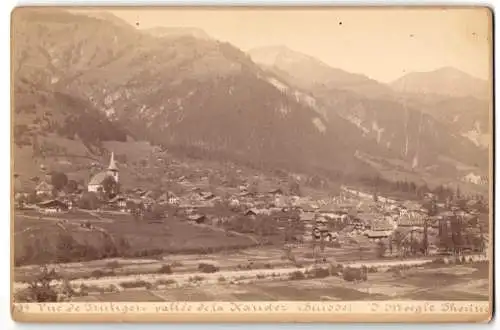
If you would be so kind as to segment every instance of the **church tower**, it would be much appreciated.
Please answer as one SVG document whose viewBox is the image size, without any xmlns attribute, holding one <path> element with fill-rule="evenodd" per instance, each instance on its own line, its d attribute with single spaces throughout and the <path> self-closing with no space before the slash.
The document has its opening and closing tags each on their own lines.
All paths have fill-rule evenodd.
<svg viewBox="0 0 500 330">
<path fill-rule="evenodd" d="M 114 152 L 112 152 L 110 162 L 107 170 L 109 175 L 113 177 L 118 184 L 119 181 L 119 171 L 114 158 Z"/>
</svg>

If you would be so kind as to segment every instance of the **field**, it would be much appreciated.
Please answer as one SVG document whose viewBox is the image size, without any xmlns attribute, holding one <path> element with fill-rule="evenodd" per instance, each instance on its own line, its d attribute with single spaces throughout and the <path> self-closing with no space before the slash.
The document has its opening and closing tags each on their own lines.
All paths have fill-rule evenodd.
<svg viewBox="0 0 500 330">
<path fill-rule="evenodd" d="M 16 265 L 14 272 L 14 293 L 21 294 L 29 291 L 28 283 L 38 276 L 40 268 L 35 262 L 46 263 L 63 278 L 55 286 L 60 288 L 67 282 L 78 293 L 69 300 L 88 301 L 181 301 L 331 300 L 486 300 L 489 296 L 488 263 L 481 259 L 453 262 L 435 262 L 435 257 L 416 257 L 412 259 L 382 258 L 377 255 L 376 243 L 361 235 L 347 235 L 337 244 L 327 244 L 322 251 L 313 250 L 311 243 L 296 243 L 284 248 L 283 241 L 278 244 L 260 244 L 258 236 L 225 230 L 214 225 L 189 222 L 176 215 L 170 215 L 160 221 L 136 221 L 129 214 L 116 212 L 95 212 L 80 210 L 54 215 L 41 215 L 34 211 L 17 211 L 15 215 L 14 238 Z M 368 277 L 351 282 L 345 278 L 345 270 L 366 267 Z M 113 242 L 127 242 L 113 250 L 108 245 L 110 236 Z M 62 237 L 69 234 L 77 244 L 68 244 Z M 31 257 L 16 262 L 27 253 L 32 253 Z M 112 251 L 112 254 L 96 254 L 96 251 Z M 91 224 L 95 228 L 85 229 L 86 224 Z"/>
<path fill-rule="evenodd" d="M 286 278 L 255 278 L 239 282 L 230 280 L 214 283 L 204 279 L 200 275 L 200 281 L 180 285 L 173 280 L 171 285 L 166 288 L 157 288 L 147 289 L 140 287 L 118 292 L 94 292 L 84 297 L 74 298 L 79 301 L 134 301 L 138 302 L 143 301 L 279 301 L 360 300 L 472 300 L 486 301 L 489 296 L 488 263 L 478 265 L 460 265 L 441 267 L 421 267 L 409 270 L 402 274 L 397 274 L 390 271 L 370 273 L 366 282 L 357 283 L 345 281 L 341 278 L 332 276 L 318 279 L 291 280 Z"/>
<path fill-rule="evenodd" d="M 97 240 L 93 234 L 83 230 L 79 225 L 88 222 L 110 234 L 116 241 L 123 240 L 127 246 L 125 251 L 118 252 L 117 256 L 139 257 L 160 255 L 167 253 L 205 253 L 229 249 L 244 248 L 256 245 L 256 241 L 249 235 L 241 235 L 212 228 L 210 226 L 198 225 L 175 218 L 169 218 L 159 223 L 137 222 L 128 214 L 118 215 L 111 214 L 101 215 L 83 212 L 63 214 L 55 216 L 41 216 L 34 212 L 27 211 L 22 213 L 16 212 L 14 223 L 14 237 L 16 249 L 15 254 L 20 254 L 20 246 L 32 243 L 28 233 L 36 232 L 37 239 L 45 239 L 58 238 L 54 236 L 60 229 L 56 226 L 57 222 L 63 219 L 68 221 L 63 225 L 67 227 L 71 235 L 79 233 Z M 53 262 L 57 260 L 46 254 L 43 259 L 37 258 L 38 262 Z"/>
</svg>

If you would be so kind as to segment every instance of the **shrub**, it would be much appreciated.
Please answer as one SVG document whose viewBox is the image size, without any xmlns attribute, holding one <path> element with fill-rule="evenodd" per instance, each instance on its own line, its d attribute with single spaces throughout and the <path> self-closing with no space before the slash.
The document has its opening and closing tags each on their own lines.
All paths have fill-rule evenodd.
<svg viewBox="0 0 500 330">
<path fill-rule="evenodd" d="M 218 279 L 218 282 L 222 283 L 226 281 L 226 278 L 222 276 L 221 275 Z"/>
<path fill-rule="evenodd" d="M 445 264 L 444 258 L 436 258 L 432 260 L 432 264 Z"/>
<path fill-rule="evenodd" d="M 107 267 L 109 268 L 116 269 L 114 268 L 119 268 L 121 266 L 118 261 L 114 260 L 116 261 L 111 261 L 106 264 Z"/>
<path fill-rule="evenodd" d="M 113 271 L 115 270 L 104 270 L 98 269 L 91 272 L 91 277 L 98 279 L 98 278 L 105 277 L 115 276 L 117 274 Z"/>
<path fill-rule="evenodd" d="M 289 274 L 289 280 L 302 280 L 306 278 L 303 272 L 299 271 L 295 271 Z"/>
<path fill-rule="evenodd" d="M 157 273 L 164 274 L 171 274 L 173 273 L 172 268 L 170 265 L 167 264 L 162 266 L 158 269 Z"/>
<path fill-rule="evenodd" d="M 180 262 L 178 261 L 173 261 L 171 264 L 172 267 L 179 267 L 184 265 Z"/>
<path fill-rule="evenodd" d="M 176 282 L 175 280 L 171 279 L 160 279 L 156 281 L 156 285 L 168 285 L 175 284 Z"/>
<path fill-rule="evenodd" d="M 264 266 L 265 269 L 271 269 L 274 267 L 269 263 L 265 263 Z"/>
<path fill-rule="evenodd" d="M 343 270 L 343 279 L 346 281 L 351 281 L 349 282 L 356 281 L 367 280 L 367 277 L 366 272 L 363 271 L 363 269 L 353 268 L 348 267 Z"/>
<path fill-rule="evenodd" d="M 119 284 L 124 288 L 137 288 L 141 287 L 150 288 L 151 286 L 151 284 L 143 280 L 138 280 L 134 281 L 130 281 L 122 282 Z"/>
<path fill-rule="evenodd" d="M 201 262 L 198 266 L 198 270 L 204 273 L 214 273 L 219 271 L 219 267 L 216 266 L 212 264 L 202 263 Z"/>
<path fill-rule="evenodd" d="M 258 279 L 263 279 L 267 277 L 263 274 L 257 274 L 256 277 Z"/>
<path fill-rule="evenodd" d="M 327 277 L 331 275 L 330 270 L 331 269 L 325 268 L 314 268 L 308 273 L 310 274 L 309 277 L 314 278 L 323 278 Z"/>
<path fill-rule="evenodd" d="M 19 301 L 32 302 L 58 302 L 58 294 L 56 290 L 54 285 L 52 285 L 52 281 L 61 279 L 60 275 L 56 273 L 55 269 L 49 270 L 46 266 L 42 266 L 40 272 L 33 277 L 31 281 L 28 282 L 29 287 L 16 297 Z"/>
<path fill-rule="evenodd" d="M 197 275 L 196 276 L 190 277 L 188 278 L 188 282 L 200 282 L 204 280 L 204 277 Z"/>
<path fill-rule="evenodd" d="M 343 272 L 343 268 L 342 264 L 330 264 L 330 274 L 333 276 L 337 276 L 338 274 Z"/>
</svg>

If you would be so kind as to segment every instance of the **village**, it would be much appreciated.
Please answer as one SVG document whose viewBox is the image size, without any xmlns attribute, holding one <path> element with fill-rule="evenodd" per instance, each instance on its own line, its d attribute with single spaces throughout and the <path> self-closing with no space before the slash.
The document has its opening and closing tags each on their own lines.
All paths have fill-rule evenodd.
<svg viewBox="0 0 500 330">
<path fill-rule="evenodd" d="M 251 276 L 268 277 L 264 273 L 275 274 L 279 268 L 291 277 L 298 269 L 343 263 L 353 267 L 371 265 L 418 265 L 444 258 L 485 260 L 489 240 L 487 205 L 480 199 L 440 201 L 432 192 L 425 193 L 421 201 L 398 200 L 342 185 L 337 195 L 326 198 L 313 198 L 301 192 L 297 183 L 293 182 L 286 186 L 269 186 L 264 189 L 253 181 L 245 182 L 221 192 L 182 176 L 178 178 L 177 192 L 136 188 L 128 189 L 120 185 L 120 170 L 112 152 L 108 166 L 90 179 L 86 187 L 78 185 L 71 191 L 54 189 L 54 174 L 41 181 L 31 193 L 16 193 L 15 228 L 16 249 L 15 262 L 21 278 L 40 265 L 86 262 L 96 262 L 118 258 L 125 260 L 155 259 L 150 265 L 138 266 L 139 261 L 130 262 L 135 271 L 120 273 L 114 269 L 95 274 L 96 270 L 77 271 L 81 276 L 72 275 L 74 279 L 95 277 L 95 281 L 108 285 L 120 280 L 119 276 L 149 274 L 152 267 L 168 268 L 167 274 L 171 273 L 174 264 L 198 264 L 198 269 L 194 266 L 180 266 L 174 275 L 192 283 L 186 274 L 199 271 L 221 277 L 224 271 L 250 272 Z M 41 240 L 45 234 L 53 247 L 49 248 Z M 231 263 L 230 252 L 238 255 Z M 103 280 L 107 275 L 118 278 Z"/>
</svg>

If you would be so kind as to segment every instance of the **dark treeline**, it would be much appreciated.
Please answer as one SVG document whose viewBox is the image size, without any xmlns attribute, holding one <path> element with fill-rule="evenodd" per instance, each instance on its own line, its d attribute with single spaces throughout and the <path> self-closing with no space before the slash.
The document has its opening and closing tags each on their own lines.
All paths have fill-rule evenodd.
<svg viewBox="0 0 500 330">
<path fill-rule="evenodd" d="M 456 188 L 452 188 L 441 185 L 431 188 L 425 184 L 417 184 L 411 181 L 402 180 L 390 181 L 379 176 L 365 177 L 360 178 L 361 183 L 373 189 L 377 193 L 387 193 L 385 194 L 398 193 L 410 197 L 420 199 L 424 197 L 426 193 L 430 193 L 434 194 L 437 200 L 443 202 L 453 200 L 460 200 L 464 201 L 474 199 L 474 200 L 485 201 L 483 196 L 479 194 L 475 195 L 466 195 L 462 193 L 458 186 Z"/>
</svg>

